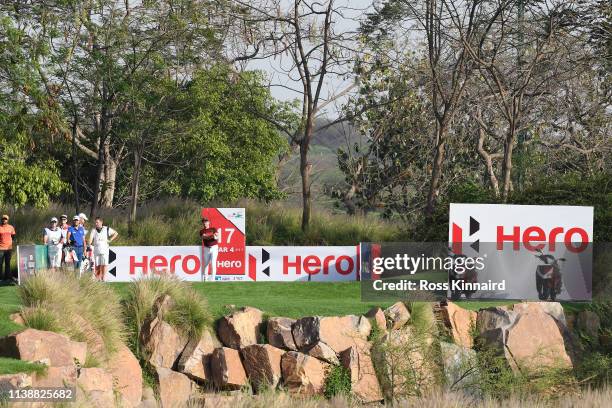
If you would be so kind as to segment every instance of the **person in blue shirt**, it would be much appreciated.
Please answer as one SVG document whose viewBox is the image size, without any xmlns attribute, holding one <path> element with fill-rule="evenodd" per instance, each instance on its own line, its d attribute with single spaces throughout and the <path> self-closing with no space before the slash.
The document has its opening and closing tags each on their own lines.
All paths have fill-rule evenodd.
<svg viewBox="0 0 612 408">
<path fill-rule="evenodd" d="M 68 228 L 67 233 L 67 240 L 69 244 L 73 247 L 77 258 L 74 263 L 75 268 L 79 269 L 83 259 L 85 239 L 85 231 L 84 227 L 80 224 L 80 220 L 79 216 L 74 215 L 72 225 Z"/>
</svg>

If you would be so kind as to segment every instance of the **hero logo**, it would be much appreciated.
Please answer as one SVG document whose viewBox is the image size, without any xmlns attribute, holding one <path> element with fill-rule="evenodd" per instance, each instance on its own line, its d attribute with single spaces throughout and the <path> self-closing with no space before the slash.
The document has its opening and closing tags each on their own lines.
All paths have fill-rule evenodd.
<svg viewBox="0 0 612 408">
<path fill-rule="evenodd" d="M 300 255 L 284 255 L 282 258 L 282 275 L 302 275 L 300 274 L 314 275 L 318 274 L 329 275 L 331 271 L 335 270 L 339 275 L 349 275 L 355 272 L 355 261 L 351 256 L 345 255 L 336 256 L 334 255 L 323 256 L 311 255 L 304 256 Z M 271 256 L 268 250 L 261 248 L 261 263 L 259 266 L 264 274 L 269 277 L 271 276 Z M 258 259 L 249 253 L 249 275 L 252 280 L 257 280 Z"/>
<path fill-rule="evenodd" d="M 135 275 L 138 269 L 144 276 L 150 272 L 155 273 L 160 273 L 169 272 L 173 274 L 178 270 L 190 275 L 200 273 L 202 267 L 201 258 L 196 255 L 189 255 L 185 256 L 179 255 L 175 255 L 169 258 L 162 255 L 156 255 L 151 257 L 145 256 L 140 257 L 132 256 L 129 257 L 129 271 L 130 275 Z M 217 267 L 230 267 L 241 268 L 243 263 L 239 260 L 217 260 Z"/>
<path fill-rule="evenodd" d="M 521 226 L 512 226 L 509 232 L 501 224 L 496 227 L 496 241 L 498 250 L 502 250 L 505 242 L 513 242 L 513 250 L 519 250 L 521 242 L 528 251 L 542 250 L 548 244 L 549 251 L 555 251 L 557 238 L 563 237 L 563 242 L 569 252 L 578 253 L 583 252 L 590 242 L 588 234 L 585 229 L 578 227 L 573 227 L 566 230 L 562 227 L 556 227 L 552 228 L 547 232 L 543 228 L 536 226 L 530 226 L 521 231 Z M 463 241 L 463 229 L 453 222 L 451 234 L 452 238 L 453 252 L 460 253 Z M 469 237 L 471 237 L 480 230 L 480 224 L 477 220 L 470 216 L 469 227 Z M 479 245 L 479 240 L 475 240 L 470 246 L 478 253 Z M 572 241 L 576 237 L 580 239 L 577 241 Z"/>
</svg>

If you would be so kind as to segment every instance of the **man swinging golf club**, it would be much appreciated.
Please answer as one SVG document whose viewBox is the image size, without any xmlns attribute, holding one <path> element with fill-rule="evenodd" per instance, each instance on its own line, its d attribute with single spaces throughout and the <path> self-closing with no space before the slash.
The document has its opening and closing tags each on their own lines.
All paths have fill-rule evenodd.
<svg viewBox="0 0 612 408">
<path fill-rule="evenodd" d="M 214 281 L 216 274 L 216 264 L 218 253 L 218 244 L 219 234 L 216 228 L 212 227 L 208 218 L 204 217 L 202 220 L 203 227 L 200 231 L 203 247 L 203 281 L 208 281 L 207 269 L 209 264 L 211 264 L 211 273 L 210 280 Z"/>
</svg>

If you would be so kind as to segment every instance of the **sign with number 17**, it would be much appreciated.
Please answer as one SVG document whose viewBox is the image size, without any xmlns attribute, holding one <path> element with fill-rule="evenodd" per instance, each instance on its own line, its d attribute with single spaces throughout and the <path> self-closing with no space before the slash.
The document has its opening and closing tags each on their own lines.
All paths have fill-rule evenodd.
<svg viewBox="0 0 612 408">
<path fill-rule="evenodd" d="M 218 236 L 217 279 L 222 280 L 232 277 L 245 276 L 246 269 L 245 264 L 246 233 L 245 208 L 202 208 L 201 216 L 209 219 L 210 223 L 210 227 L 216 229 Z M 205 273 L 210 274 L 210 266 Z"/>
</svg>

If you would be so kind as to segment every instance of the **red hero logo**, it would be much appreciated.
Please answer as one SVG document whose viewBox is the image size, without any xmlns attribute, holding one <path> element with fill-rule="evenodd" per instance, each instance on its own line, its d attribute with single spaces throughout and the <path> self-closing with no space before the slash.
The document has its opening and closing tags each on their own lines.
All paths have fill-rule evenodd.
<svg viewBox="0 0 612 408">
<path fill-rule="evenodd" d="M 497 250 L 503 249 L 504 242 L 512 242 L 514 251 L 519 249 L 519 244 L 522 242 L 527 250 L 533 251 L 537 249 L 543 249 L 547 241 L 549 246 L 550 251 L 554 251 L 556 246 L 557 238 L 562 236 L 566 248 L 571 252 L 578 253 L 583 251 L 589 245 L 589 238 L 588 234 L 583 228 L 577 227 L 573 227 L 566 230 L 561 227 L 555 227 L 547 232 L 542 228 L 535 226 L 531 226 L 521 231 L 520 227 L 514 226 L 510 232 L 505 231 L 503 226 L 497 226 Z M 571 241 L 575 237 L 579 237 L 579 241 Z"/>
<path fill-rule="evenodd" d="M 322 259 L 315 255 L 310 255 L 305 257 L 299 256 L 291 257 L 287 256 L 283 256 L 283 274 L 288 275 L 291 269 L 296 275 L 302 274 L 302 270 L 305 274 L 315 275 L 321 272 L 325 275 L 328 275 L 331 267 L 333 266 L 338 273 L 342 275 L 348 275 L 354 272 L 355 268 L 355 262 L 353 258 L 347 255 L 337 256 L 331 255 L 327 256 Z"/>
</svg>

